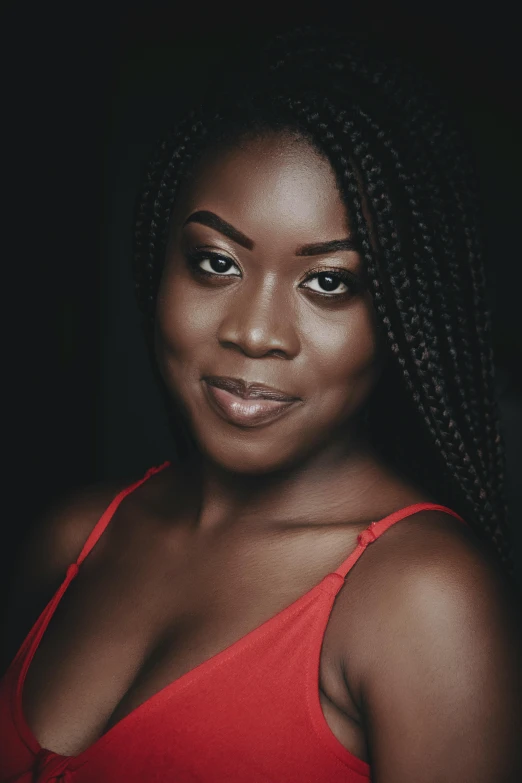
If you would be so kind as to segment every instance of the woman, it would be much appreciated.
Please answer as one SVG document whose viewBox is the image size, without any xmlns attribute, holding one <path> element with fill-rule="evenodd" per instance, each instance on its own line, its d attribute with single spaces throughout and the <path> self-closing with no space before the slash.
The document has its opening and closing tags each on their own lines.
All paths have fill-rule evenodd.
<svg viewBox="0 0 522 783">
<path fill-rule="evenodd" d="M 339 36 L 302 31 L 269 45 L 243 74 L 221 75 L 209 98 L 162 143 L 148 171 L 136 218 L 136 280 L 147 333 L 180 442 L 180 460 L 153 468 L 133 484 L 92 488 L 52 511 L 31 535 L 20 570 L 10 664 L 0 686 L 1 781 L 362 781 L 516 781 L 520 775 L 520 637 L 503 497 L 503 456 L 493 389 L 493 363 L 472 174 L 458 137 L 415 78 Z"/>
</svg>

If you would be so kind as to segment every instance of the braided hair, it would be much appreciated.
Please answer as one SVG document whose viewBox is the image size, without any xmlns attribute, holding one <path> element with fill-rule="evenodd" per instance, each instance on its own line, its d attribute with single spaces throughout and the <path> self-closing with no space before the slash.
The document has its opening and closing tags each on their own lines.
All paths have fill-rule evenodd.
<svg viewBox="0 0 522 783">
<path fill-rule="evenodd" d="M 190 112 L 158 146 L 148 169 L 136 209 L 134 244 L 134 270 L 138 300 L 147 332 L 152 333 L 156 299 L 163 266 L 171 216 L 179 189 L 204 151 L 211 145 L 230 144 L 245 135 L 289 128 L 311 141 L 331 165 L 364 261 L 367 278 L 389 363 L 368 404 L 369 432 L 374 443 L 398 470 L 418 482 L 440 502 L 457 510 L 498 557 L 507 575 L 513 579 L 514 567 L 504 490 L 505 459 L 495 396 L 491 317 L 482 253 L 478 188 L 464 133 L 432 86 L 394 57 L 382 58 L 361 42 L 331 31 L 302 29 L 274 38 L 240 69 L 229 68 L 197 108 Z"/>
</svg>

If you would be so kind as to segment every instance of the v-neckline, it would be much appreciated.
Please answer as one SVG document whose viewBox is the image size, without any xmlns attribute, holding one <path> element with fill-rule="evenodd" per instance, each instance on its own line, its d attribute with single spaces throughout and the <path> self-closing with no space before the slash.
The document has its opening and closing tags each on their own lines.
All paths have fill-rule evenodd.
<svg viewBox="0 0 522 783">
<path fill-rule="evenodd" d="M 38 618 L 20 648 L 20 653 L 26 644 L 32 642 L 34 634 L 40 634 L 40 638 L 28 658 L 24 660 L 13 693 L 12 713 L 14 722 L 20 735 L 30 750 L 37 755 L 42 754 L 49 758 L 53 757 L 68 761 L 68 769 L 74 769 L 82 765 L 96 751 L 110 742 L 121 726 L 137 716 L 143 709 L 147 708 L 174 692 L 183 690 L 203 675 L 256 641 L 272 624 L 295 611 L 322 591 L 326 592 L 324 586 L 328 581 L 333 585 L 329 592 L 333 597 L 344 582 L 344 578 L 336 572 L 329 572 L 313 587 L 290 604 L 222 650 L 218 652 L 163 687 L 128 713 L 84 750 L 76 755 L 64 755 L 43 747 L 36 738 L 26 719 L 23 707 L 23 698 L 24 686 L 30 666 L 43 637 L 60 601 L 78 570 L 70 566 L 64 580 Z M 53 611 L 48 611 L 54 602 Z M 47 612 L 48 616 L 42 621 Z"/>
<path fill-rule="evenodd" d="M 357 537 L 357 544 L 336 570 L 328 573 L 313 587 L 290 604 L 219 652 L 214 654 L 149 697 L 122 718 L 85 750 L 76 755 L 64 755 L 42 747 L 31 730 L 23 710 L 23 690 L 28 671 L 37 649 L 62 597 L 72 580 L 79 572 L 79 566 L 103 531 L 110 520 L 115 509 L 124 496 L 170 463 L 165 463 L 159 467 L 150 469 L 140 481 L 125 490 L 117 496 L 107 510 L 108 516 L 103 526 L 94 528 L 77 561 L 69 566 L 64 579 L 38 618 L 22 643 L 5 677 L 21 656 L 23 662 L 13 690 L 13 700 L 11 704 L 13 721 L 23 741 L 36 756 L 43 755 L 47 761 L 52 758 L 61 767 L 61 762 L 72 770 L 82 765 L 95 752 L 109 743 L 118 732 L 122 724 L 126 724 L 152 705 L 174 692 L 183 690 L 205 673 L 240 652 L 266 631 L 272 624 L 295 611 L 322 591 L 329 594 L 333 601 L 344 581 L 348 572 L 369 543 L 397 521 L 423 508 L 442 509 L 464 521 L 460 516 L 447 507 L 429 502 L 410 504 L 367 526 Z M 29 657 L 24 660 L 25 646 L 32 644 L 38 634 L 39 638 Z"/>
</svg>

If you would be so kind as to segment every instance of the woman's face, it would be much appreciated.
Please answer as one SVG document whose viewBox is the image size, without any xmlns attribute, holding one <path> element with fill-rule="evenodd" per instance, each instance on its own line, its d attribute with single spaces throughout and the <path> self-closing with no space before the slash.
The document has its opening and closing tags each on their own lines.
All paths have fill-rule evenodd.
<svg viewBox="0 0 522 783">
<path fill-rule="evenodd" d="M 220 466 L 234 472 L 258 474 L 291 466 L 318 453 L 348 449 L 355 416 L 379 377 L 381 362 L 376 319 L 370 294 L 365 288 L 362 258 L 352 247 L 347 217 L 330 164 L 306 141 L 290 134 L 275 132 L 257 139 L 241 141 L 232 148 L 207 153 L 180 193 L 173 216 L 163 275 L 158 295 L 155 342 L 159 368 L 176 404 L 181 407 L 201 451 Z M 298 399 L 279 408 L 276 417 L 261 420 L 233 417 L 259 404 L 216 390 L 203 379 L 219 376 L 272 387 Z M 228 416 L 219 405 L 219 399 L 229 411 Z"/>
</svg>

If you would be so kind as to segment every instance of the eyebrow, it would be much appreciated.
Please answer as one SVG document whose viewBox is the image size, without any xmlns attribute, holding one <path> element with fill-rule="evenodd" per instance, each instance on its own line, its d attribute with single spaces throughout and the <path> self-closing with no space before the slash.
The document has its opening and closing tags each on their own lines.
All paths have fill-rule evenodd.
<svg viewBox="0 0 522 783">
<path fill-rule="evenodd" d="M 214 213 L 206 210 L 201 210 L 193 213 L 188 217 L 184 224 L 193 223 L 199 223 L 215 230 L 222 234 L 246 249 L 251 250 L 255 247 L 255 243 L 243 233 Z M 297 249 L 296 256 L 315 256 L 333 252 L 346 251 L 360 251 L 359 243 L 353 238 L 347 237 L 347 238 L 318 243 L 307 244 Z"/>
</svg>

